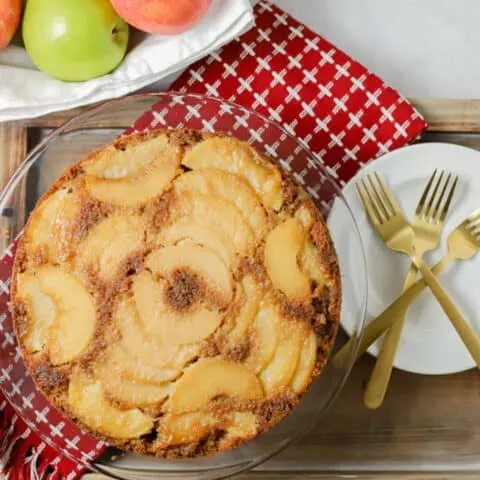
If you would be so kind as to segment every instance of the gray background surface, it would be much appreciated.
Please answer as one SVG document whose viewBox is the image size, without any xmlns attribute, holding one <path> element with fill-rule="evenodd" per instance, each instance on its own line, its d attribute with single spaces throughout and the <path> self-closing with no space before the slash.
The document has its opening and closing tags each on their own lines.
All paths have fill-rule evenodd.
<svg viewBox="0 0 480 480">
<path fill-rule="evenodd" d="M 274 2 L 316 31 L 346 51 L 404 94 L 411 97 L 474 98 L 480 98 L 480 1 L 476 0 L 274 0 Z"/>
</svg>

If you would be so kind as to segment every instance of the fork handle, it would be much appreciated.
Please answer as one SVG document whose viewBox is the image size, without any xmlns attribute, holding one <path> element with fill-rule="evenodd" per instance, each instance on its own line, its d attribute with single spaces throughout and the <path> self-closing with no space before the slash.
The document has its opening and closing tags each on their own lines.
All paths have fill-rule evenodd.
<svg viewBox="0 0 480 480">
<path fill-rule="evenodd" d="M 437 299 L 442 308 L 454 327 L 473 358 L 478 368 L 480 368 L 480 337 L 471 326 L 463 317 L 449 296 L 445 291 L 433 273 L 425 264 L 421 258 L 414 258 L 413 261 L 422 275 L 425 281 Z"/>
<path fill-rule="evenodd" d="M 403 315 L 413 301 L 424 291 L 427 286 L 423 280 L 419 280 L 415 284 L 399 297 L 376 318 L 365 327 L 356 357 L 358 360 L 368 349 L 395 321 L 399 316 Z M 333 359 L 333 365 L 337 368 L 345 368 L 349 363 L 352 353 L 356 346 L 357 339 L 357 335 L 353 335 L 350 339 L 335 355 Z M 439 275 L 454 260 L 453 256 L 447 254 L 442 260 L 433 267 L 432 271 L 434 275 Z"/>
<path fill-rule="evenodd" d="M 364 405 L 368 408 L 375 409 L 381 406 L 385 397 L 392 371 L 395 357 L 406 317 L 407 309 L 405 309 L 401 315 L 398 315 L 391 327 L 387 331 L 365 392 L 364 399 Z M 403 287 L 402 292 L 406 291 L 415 283 L 417 274 L 417 269 L 413 262 L 410 267 Z"/>
</svg>

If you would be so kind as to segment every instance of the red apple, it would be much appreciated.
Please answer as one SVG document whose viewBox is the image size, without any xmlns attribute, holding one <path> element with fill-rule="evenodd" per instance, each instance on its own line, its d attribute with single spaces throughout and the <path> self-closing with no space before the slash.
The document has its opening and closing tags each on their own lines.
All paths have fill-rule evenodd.
<svg viewBox="0 0 480 480">
<path fill-rule="evenodd" d="M 212 0 L 111 0 L 112 4 L 119 16 L 123 18 L 126 22 L 145 32 L 163 35 L 171 35 L 183 32 L 195 25 L 203 16 L 207 12 Z"/>
<path fill-rule="evenodd" d="M 7 46 L 13 37 L 19 25 L 21 16 L 22 4 L 22 0 L 0 0 L 0 50 Z"/>
</svg>

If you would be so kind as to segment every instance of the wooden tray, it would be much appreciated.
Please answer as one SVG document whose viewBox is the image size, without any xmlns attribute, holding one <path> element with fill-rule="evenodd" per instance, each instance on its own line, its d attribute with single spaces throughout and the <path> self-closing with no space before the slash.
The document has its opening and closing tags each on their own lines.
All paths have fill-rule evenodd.
<svg viewBox="0 0 480 480">
<path fill-rule="evenodd" d="M 373 365 L 372 358 L 364 357 L 355 367 L 342 394 L 323 420 L 297 444 L 242 478 L 258 479 L 301 478 L 312 479 L 348 475 L 364 479 L 372 476 L 393 479 L 422 478 L 435 479 L 480 478 L 480 376 L 478 370 L 447 376 L 423 376 L 394 371 L 386 403 L 378 411 L 369 411 L 362 406 L 362 394 Z M 431 125 L 422 142 L 443 141 L 469 146 L 480 150 L 480 100 L 455 100 L 411 99 Z M 4 185 L 29 150 L 53 128 L 80 112 L 75 110 L 26 121 L 0 123 L 0 185 Z M 91 127 L 99 129 L 128 127 L 121 117 L 106 118 Z M 24 191 L 17 200 L 19 211 L 25 206 Z M 4 228 L 10 228 L 10 222 L 4 222 Z M 88 475 L 94 480 L 99 475 Z"/>
</svg>

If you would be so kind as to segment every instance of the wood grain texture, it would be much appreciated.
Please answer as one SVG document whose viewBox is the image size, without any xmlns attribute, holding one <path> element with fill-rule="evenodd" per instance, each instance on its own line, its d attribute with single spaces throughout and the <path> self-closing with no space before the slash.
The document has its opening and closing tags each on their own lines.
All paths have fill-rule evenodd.
<svg viewBox="0 0 480 480">
<path fill-rule="evenodd" d="M 448 376 L 421 376 L 394 370 L 386 399 L 381 409 L 374 411 L 366 410 L 362 405 L 364 389 L 374 363 L 372 358 L 364 357 L 358 362 L 340 396 L 323 420 L 297 444 L 259 468 L 263 470 L 293 470 L 296 464 L 308 471 L 327 471 L 343 473 L 369 471 L 438 471 L 467 470 L 480 472 L 480 380 L 478 370 Z"/>
<path fill-rule="evenodd" d="M 251 472 L 237 478 L 244 480 L 303 479 L 312 480 L 350 478 L 361 480 L 443 480 L 480 479 L 480 374 L 477 370 L 446 376 L 421 376 L 394 370 L 386 401 L 378 411 L 367 411 L 362 404 L 363 392 L 373 366 L 373 359 L 364 356 L 357 364 L 340 396 L 328 413 L 300 442 Z M 444 141 L 469 146 L 480 150 L 480 100 L 453 100 L 413 99 L 414 103 L 430 124 L 429 130 L 422 141 Z M 0 124 L 0 180 L 4 180 L 10 175 L 25 153 L 26 137 L 25 124 Z M 53 179 L 54 173 L 62 164 L 69 145 L 59 143 L 43 161 L 39 177 L 40 187 L 45 188 Z M 54 114 L 27 122 L 31 132 L 38 132 L 40 128 L 54 128 L 80 112 L 78 110 Z M 114 118 L 104 117 L 88 125 L 92 129 L 124 128 L 131 123 L 131 114 L 126 111 Z M 89 140 L 96 144 L 107 131 L 96 132 Z M 83 480 L 99 480 L 106 477 L 89 474 Z"/>
<path fill-rule="evenodd" d="M 377 474 L 343 475 L 326 473 L 304 472 L 304 471 L 295 473 L 291 472 L 276 472 L 266 473 L 253 471 L 248 473 L 237 476 L 235 480 L 478 480 L 479 476 L 475 474 L 457 474 L 453 475 L 437 474 L 384 474 L 386 473 Z M 107 480 L 107 476 L 92 473 L 83 475 L 83 480 Z"/>
<path fill-rule="evenodd" d="M 9 179 L 16 170 L 25 157 L 27 149 L 27 131 L 24 122 L 6 122 L 0 124 L 0 188 L 3 188 Z M 0 251 L 2 251 L 8 246 L 6 242 L 15 235 L 19 228 L 23 227 L 25 215 L 25 190 L 26 182 L 23 180 L 20 187 L 0 213 Z"/>
<path fill-rule="evenodd" d="M 126 128 L 136 120 L 136 116 L 132 116 L 132 111 L 127 104 L 122 104 L 120 108 L 116 110 L 114 114 L 105 113 L 96 115 L 90 120 L 86 119 L 83 123 L 83 129 L 89 129 L 116 128 Z M 76 117 L 78 115 L 105 103 L 104 101 L 87 107 L 80 107 L 75 109 L 53 113 L 39 118 L 26 120 L 26 123 L 29 128 L 55 128 L 59 127 L 69 120 Z M 145 99 L 145 109 L 147 109 L 149 104 L 155 103 L 154 99 L 151 100 Z"/>
<path fill-rule="evenodd" d="M 426 118 L 429 123 L 429 130 L 433 132 L 447 132 L 480 133 L 480 99 L 468 99 L 464 100 L 448 99 L 413 98 L 409 99 L 420 112 Z M 66 111 L 56 112 L 37 119 L 26 120 L 27 127 L 32 127 L 55 128 L 61 125 L 66 121 L 85 111 L 85 107 Z M 89 128 L 117 128 L 129 125 L 128 111 L 124 111 L 124 116 L 120 115 L 100 117 L 91 123 Z"/>
<path fill-rule="evenodd" d="M 450 99 L 409 99 L 419 111 L 427 120 L 429 124 L 429 131 L 436 132 L 480 133 L 480 99 L 468 99 L 464 100 Z"/>
<path fill-rule="evenodd" d="M 404 473 L 400 474 L 396 473 L 380 473 L 358 474 L 351 474 L 347 475 L 341 474 L 310 472 L 304 470 L 297 472 L 265 472 L 251 471 L 247 473 L 236 476 L 235 480 L 479 480 L 479 475 L 470 473 L 444 474 L 439 473 L 433 474 Z M 95 473 L 88 473 L 83 476 L 81 480 L 106 480 L 110 477 Z"/>
</svg>

